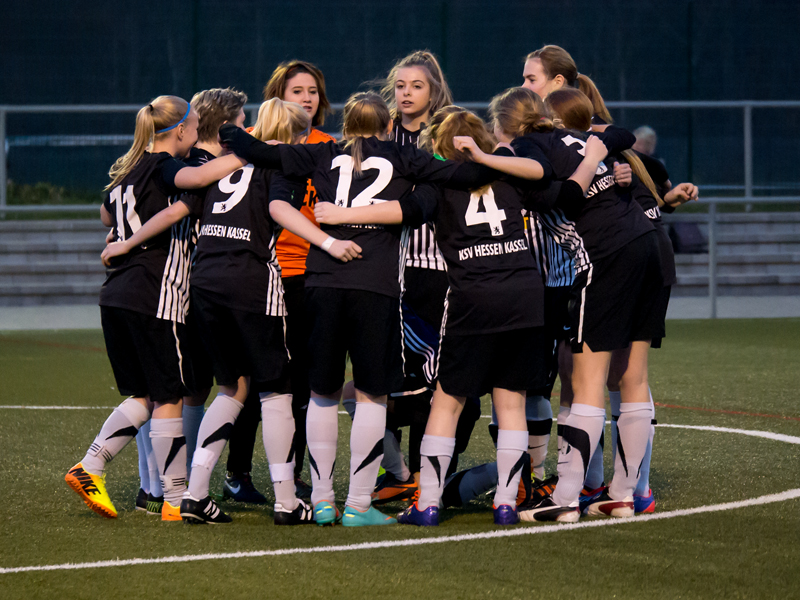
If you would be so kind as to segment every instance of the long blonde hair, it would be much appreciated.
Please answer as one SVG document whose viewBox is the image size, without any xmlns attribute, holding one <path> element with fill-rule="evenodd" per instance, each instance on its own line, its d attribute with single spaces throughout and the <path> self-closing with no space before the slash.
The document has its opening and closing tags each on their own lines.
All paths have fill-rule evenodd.
<svg viewBox="0 0 800 600">
<path fill-rule="evenodd" d="M 380 92 L 389 107 L 393 121 L 400 118 L 396 103 L 395 88 L 400 69 L 408 67 L 419 67 L 425 71 L 430 88 L 431 103 L 429 109 L 429 114 L 432 115 L 441 108 L 453 104 L 453 98 L 440 65 L 434 54 L 427 50 L 413 52 L 394 64 Z"/>
<path fill-rule="evenodd" d="M 526 88 L 516 87 L 500 93 L 491 100 L 489 108 L 489 115 L 494 126 L 513 138 L 533 132 L 543 132 L 552 131 L 554 125 L 541 98 L 534 92 Z"/>
<path fill-rule="evenodd" d="M 293 143 L 297 137 L 310 127 L 310 119 L 307 112 L 297 103 L 284 101 L 276 97 L 262 103 L 259 109 L 257 120 L 252 132 L 253 136 L 262 141 L 275 140 L 286 143 Z"/>
<path fill-rule="evenodd" d="M 175 96 L 159 96 L 137 112 L 133 144 L 126 154 L 116 160 L 108 172 L 112 182 L 106 186 L 105 191 L 113 188 L 132 171 L 152 142 L 167 137 L 168 131 L 157 135 L 156 131 L 171 127 L 182 121 L 188 113 L 190 106 L 186 100 Z"/>
<path fill-rule="evenodd" d="M 343 112 L 343 125 L 342 132 L 345 143 L 345 149 L 350 149 L 354 165 L 354 171 L 357 175 L 361 175 L 361 164 L 363 160 L 363 143 L 365 138 L 379 136 L 385 132 L 392 120 L 389 109 L 381 96 L 374 92 L 369 91 L 355 93 L 347 100 Z"/>
<path fill-rule="evenodd" d="M 659 207 L 664 206 L 665 202 L 658 193 L 656 186 L 646 168 L 641 160 L 634 151 L 629 149 L 622 151 L 622 155 L 630 165 L 634 174 L 638 177 L 655 199 Z"/>
</svg>

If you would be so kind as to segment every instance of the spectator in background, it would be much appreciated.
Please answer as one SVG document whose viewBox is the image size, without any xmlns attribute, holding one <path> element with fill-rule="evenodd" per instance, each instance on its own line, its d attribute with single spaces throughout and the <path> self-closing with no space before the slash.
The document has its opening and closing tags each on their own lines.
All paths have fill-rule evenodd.
<svg viewBox="0 0 800 600">
<path fill-rule="evenodd" d="M 645 125 L 636 129 L 633 133 L 636 138 L 636 141 L 633 146 L 634 150 L 643 154 L 657 158 L 656 154 L 657 136 L 656 132 L 650 127 Z"/>
</svg>

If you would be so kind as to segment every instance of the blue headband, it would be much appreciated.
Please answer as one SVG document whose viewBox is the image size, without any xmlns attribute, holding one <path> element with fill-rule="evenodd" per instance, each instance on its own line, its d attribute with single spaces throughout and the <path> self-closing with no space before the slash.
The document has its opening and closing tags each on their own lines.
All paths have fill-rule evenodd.
<svg viewBox="0 0 800 600">
<path fill-rule="evenodd" d="M 185 114 L 178 122 L 171 126 L 154 132 L 156 134 L 160 134 L 172 130 L 185 121 L 189 114 L 191 110 L 191 106 L 190 103 Z"/>
</svg>

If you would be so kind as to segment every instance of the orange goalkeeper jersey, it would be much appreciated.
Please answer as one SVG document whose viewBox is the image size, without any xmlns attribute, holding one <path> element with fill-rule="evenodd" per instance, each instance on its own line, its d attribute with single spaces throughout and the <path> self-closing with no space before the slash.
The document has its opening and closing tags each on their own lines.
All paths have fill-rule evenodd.
<svg viewBox="0 0 800 600">
<path fill-rule="evenodd" d="M 290 277 L 305 274 L 306 260 L 310 246 L 309 242 L 285 229 L 278 239 L 276 249 L 278 261 L 280 265 L 282 277 Z M 309 178 L 306 188 L 306 192 L 300 212 L 313 223 L 317 225 L 314 216 L 314 208 L 317 198 L 316 190 Z M 335 141 L 333 137 L 317 129 L 312 128 L 306 142 L 310 144 L 323 143 L 330 141 Z"/>
</svg>

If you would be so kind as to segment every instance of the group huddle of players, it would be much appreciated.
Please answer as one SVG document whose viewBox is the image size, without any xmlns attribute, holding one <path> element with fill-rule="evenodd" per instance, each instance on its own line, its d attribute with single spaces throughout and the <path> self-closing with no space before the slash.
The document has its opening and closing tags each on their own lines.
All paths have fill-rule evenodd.
<svg viewBox="0 0 800 600">
<path fill-rule="evenodd" d="M 661 223 L 661 212 L 697 198 L 697 188 L 688 182 L 673 187 L 661 162 L 631 149 L 637 138 L 614 125 L 596 88 L 562 47 L 546 46 L 526 57 L 522 85 L 493 97 L 486 121 L 455 104 L 435 56 L 417 51 L 394 64 L 381 91 L 354 93 L 344 106 L 340 141 L 319 130 L 330 111 L 321 70 L 297 60 L 280 65 L 267 83 L 255 126 L 244 130 L 246 95 L 231 89 L 206 89 L 189 101 L 161 95 L 138 112 L 132 148 L 113 165 L 100 219 L 111 228 L 102 258 L 109 271 L 99 297 L 104 337 L 119 392 L 128 397 L 111 413 L 81 461 L 65 477 L 91 510 L 109 518 L 118 515 L 105 487 L 105 465 L 136 437 L 141 483 L 135 506 L 168 521 L 230 523 L 208 488 L 212 471 L 230 440 L 224 498 L 264 504 L 249 475 L 259 419 L 274 492 L 275 524 L 438 525 L 441 508 L 459 505 L 494 489 L 494 523 L 505 526 L 524 521 L 576 522 L 581 515 L 630 516 L 656 508 L 648 475 L 655 420 L 647 375 L 648 349 L 660 346 L 675 267 L 671 244 Z M 492 394 L 491 432 L 497 448 L 496 462 L 457 472 L 458 456 L 466 450 L 485 394 Z M 351 417 L 349 491 L 341 513 L 334 492 L 341 401 Z M 553 421 L 551 394 L 557 376 L 561 381 L 557 473 L 546 476 L 544 467 Z M 606 487 L 603 466 L 606 388 L 611 399 L 614 476 Z M 381 513 L 374 505 L 405 499 L 411 502 L 396 518 Z M 400 427 L 409 426 L 407 457 L 400 451 Z M 307 449 L 311 486 L 301 479 Z M 220 392 L 204 410 L 214 380 Z M 348 359 L 353 380 L 344 381 Z"/>
</svg>

